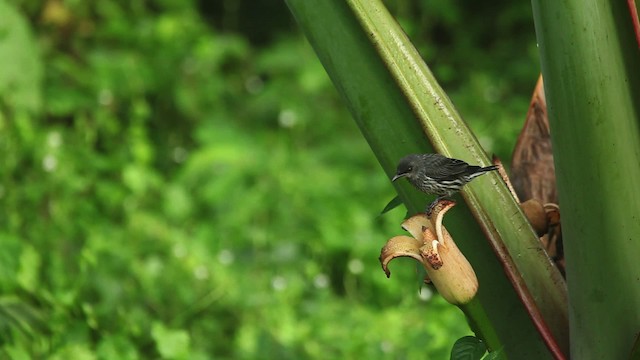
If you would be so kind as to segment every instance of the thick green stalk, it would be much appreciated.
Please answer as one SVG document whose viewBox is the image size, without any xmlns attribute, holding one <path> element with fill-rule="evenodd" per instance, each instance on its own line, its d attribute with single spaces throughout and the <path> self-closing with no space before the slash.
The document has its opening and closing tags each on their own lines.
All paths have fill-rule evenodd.
<svg viewBox="0 0 640 360">
<path fill-rule="evenodd" d="M 433 151 L 425 135 L 439 152 L 475 163 L 488 163 L 485 154 L 403 32 L 379 1 L 307 0 L 286 0 L 289 6 L 317 53 L 325 68 L 343 97 L 381 164 L 389 175 L 393 173 L 398 159 L 409 153 Z M 464 206 L 457 207 L 447 221 L 458 226 L 448 228 L 476 271 L 480 282 L 478 301 L 465 311 L 492 349 L 502 348 L 509 357 L 545 359 L 550 356 L 523 306 L 506 277 L 501 263 L 497 261 L 494 250 L 510 249 L 504 257 L 505 264 L 525 279 L 518 285 L 527 287 L 560 342 L 566 339 L 566 304 L 564 283 L 541 249 L 538 241 L 517 205 L 497 175 L 487 175 L 470 185 L 464 196 L 475 212 L 476 220 Z M 411 213 L 423 210 L 426 203 L 425 197 L 403 184 L 398 186 L 398 192 Z M 487 236 L 494 244 L 494 249 L 485 241 Z"/>
<path fill-rule="evenodd" d="M 624 359 L 629 357 L 634 340 L 640 328 L 640 172 L 640 56 L 627 6 L 624 2 L 613 0 L 532 0 L 549 113 L 562 215 L 562 224 L 570 305 L 571 355 L 577 359 Z"/>
<path fill-rule="evenodd" d="M 489 190 L 477 191 L 482 183 L 478 181 L 469 185 L 463 193 L 476 219 L 482 226 L 495 251 L 508 250 L 498 254 L 511 274 L 516 287 L 527 293 L 521 295 L 534 297 L 538 309 L 528 309 L 532 311 L 540 311 L 542 316 L 564 350 L 568 350 L 568 325 L 566 291 L 563 279 L 542 250 L 538 239 L 531 230 L 527 221 L 521 213 L 519 207 L 504 184 L 499 179 Z M 435 79 L 418 53 L 400 29 L 392 27 L 395 23 L 384 8 L 368 1 L 353 0 L 349 2 L 367 33 L 371 34 L 379 55 L 393 76 L 434 147 L 442 154 L 476 163 L 487 163 L 486 156 L 479 143 Z M 519 234 L 519 236 L 501 236 L 500 234 Z M 517 216 L 505 216 L 505 214 L 517 214 Z M 534 299 L 525 299 L 532 303 Z"/>
</svg>

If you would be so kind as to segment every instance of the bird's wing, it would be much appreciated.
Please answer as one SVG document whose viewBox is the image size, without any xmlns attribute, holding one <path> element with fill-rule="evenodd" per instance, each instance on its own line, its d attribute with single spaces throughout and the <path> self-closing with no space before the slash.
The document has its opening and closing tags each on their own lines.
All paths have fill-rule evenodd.
<svg viewBox="0 0 640 360">
<path fill-rule="evenodd" d="M 431 156 L 430 160 L 431 164 L 426 170 L 426 175 L 437 180 L 453 180 L 457 178 L 462 174 L 466 173 L 469 169 L 470 165 L 462 160 L 448 158 L 438 154 L 427 154 Z"/>
</svg>

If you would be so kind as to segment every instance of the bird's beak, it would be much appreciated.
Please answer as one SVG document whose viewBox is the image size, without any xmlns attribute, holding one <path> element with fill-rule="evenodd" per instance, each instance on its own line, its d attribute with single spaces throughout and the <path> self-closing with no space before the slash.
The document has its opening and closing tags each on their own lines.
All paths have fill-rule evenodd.
<svg viewBox="0 0 640 360">
<path fill-rule="evenodd" d="M 392 178 L 392 182 L 394 182 L 398 179 L 402 177 L 406 176 L 406 172 L 405 174 L 397 174 Z"/>
</svg>

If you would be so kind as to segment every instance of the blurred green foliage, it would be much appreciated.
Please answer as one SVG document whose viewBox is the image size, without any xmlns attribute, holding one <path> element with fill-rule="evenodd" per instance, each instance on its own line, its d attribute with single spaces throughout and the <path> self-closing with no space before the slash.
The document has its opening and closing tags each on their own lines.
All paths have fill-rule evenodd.
<svg viewBox="0 0 640 360">
<path fill-rule="evenodd" d="M 461 313 L 425 288 L 417 295 L 418 279 L 410 262 L 394 266 L 394 277 L 387 281 L 378 264 L 379 249 L 387 238 L 402 232 L 398 225 L 404 214 L 399 208 L 380 218 L 377 214 L 395 194 L 309 46 L 297 30 L 283 3 L 227 0 L 217 2 L 165 0 L 110 1 L 0 0 L 0 154 L 0 358 L 103 359 L 165 358 L 169 359 L 446 358 L 456 339 L 470 333 Z M 527 106 L 538 71 L 529 2 L 484 4 L 456 1 L 395 1 L 390 6 L 489 151 L 508 159 Z"/>
</svg>

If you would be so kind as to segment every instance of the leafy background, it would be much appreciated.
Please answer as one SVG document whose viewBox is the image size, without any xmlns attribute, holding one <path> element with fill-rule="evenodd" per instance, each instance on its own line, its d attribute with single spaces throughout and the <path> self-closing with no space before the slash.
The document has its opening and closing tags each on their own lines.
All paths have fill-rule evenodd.
<svg viewBox="0 0 640 360">
<path fill-rule="evenodd" d="M 0 0 L 0 204 L 0 358 L 103 359 L 204 359 L 447 358 L 455 340 L 470 333 L 463 315 L 425 287 L 421 291 L 413 263 L 397 261 L 392 279 L 386 279 L 377 260 L 383 241 L 401 232 L 402 208 L 379 217 L 378 213 L 395 193 L 284 4 L 266 0 L 219 1 L 147 0 L 128 1 Z M 497 1 L 490 4 L 465 1 L 404 1 L 386 2 L 486 148 L 508 162 L 539 70 L 529 1 Z"/>
</svg>

